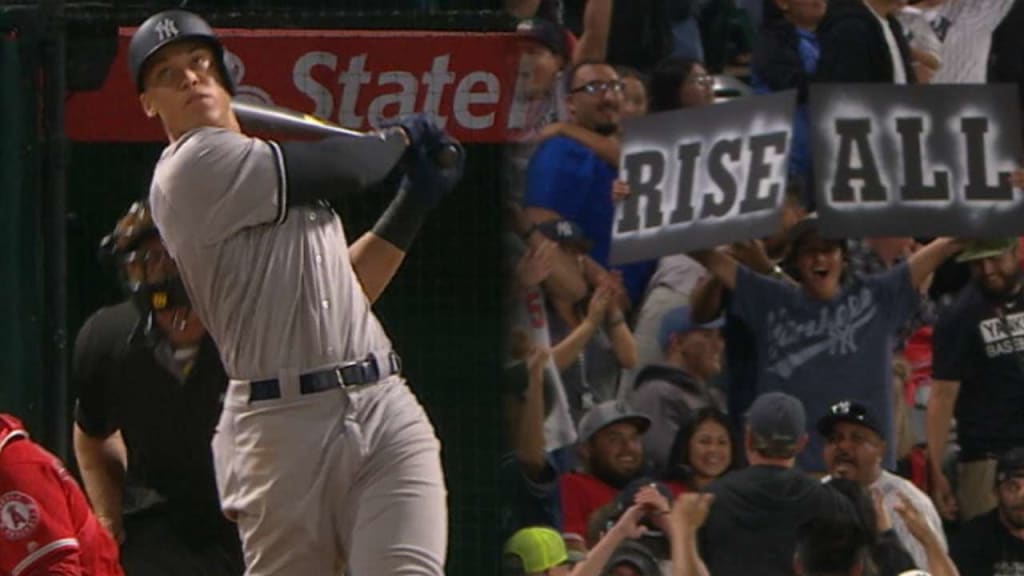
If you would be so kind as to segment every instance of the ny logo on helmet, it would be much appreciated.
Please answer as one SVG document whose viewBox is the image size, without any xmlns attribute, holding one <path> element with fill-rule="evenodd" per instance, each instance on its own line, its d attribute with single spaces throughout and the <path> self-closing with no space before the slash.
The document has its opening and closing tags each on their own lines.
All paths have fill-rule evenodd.
<svg viewBox="0 0 1024 576">
<path fill-rule="evenodd" d="M 164 41 L 180 34 L 173 19 L 165 18 L 156 25 L 155 30 L 158 35 L 160 41 Z"/>
</svg>

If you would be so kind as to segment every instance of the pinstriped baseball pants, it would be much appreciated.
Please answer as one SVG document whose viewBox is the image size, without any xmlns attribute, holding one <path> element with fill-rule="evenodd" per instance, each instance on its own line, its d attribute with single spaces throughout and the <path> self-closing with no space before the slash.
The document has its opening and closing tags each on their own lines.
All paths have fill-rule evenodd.
<svg viewBox="0 0 1024 576">
<path fill-rule="evenodd" d="M 298 395 L 298 382 L 281 382 L 282 398 L 249 403 L 247 382 L 231 381 L 213 445 L 218 487 L 224 513 L 236 518 L 244 549 L 248 576 L 305 576 L 346 574 L 353 576 L 443 576 L 447 541 L 447 495 L 440 460 L 440 445 L 427 416 L 410 389 L 395 375 L 377 384 Z"/>
</svg>

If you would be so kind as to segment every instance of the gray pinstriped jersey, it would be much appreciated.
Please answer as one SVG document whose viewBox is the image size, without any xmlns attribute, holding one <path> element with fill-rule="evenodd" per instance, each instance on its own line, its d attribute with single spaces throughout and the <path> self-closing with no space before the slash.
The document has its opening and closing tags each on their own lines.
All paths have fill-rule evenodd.
<svg viewBox="0 0 1024 576">
<path fill-rule="evenodd" d="M 248 380 L 290 376 L 365 358 L 369 353 L 390 351 L 391 343 L 377 320 L 351 266 L 346 238 L 340 219 L 328 208 L 287 208 L 281 153 L 276 144 L 218 128 L 201 128 L 188 133 L 164 150 L 155 170 L 150 193 L 153 216 L 168 250 L 177 263 L 194 307 L 217 344 L 229 377 Z"/>
<path fill-rule="evenodd" d="M 992 34 L 1013 6 L 1015 0 L 949 0 L 937 6 L 922 11 L 942 43 L 941 56 L 942 64 L 932 79 L 932 83 L 967 84 L 982 84 L 986 82 L 988 57 L 991 49 Z"/>
</svg>

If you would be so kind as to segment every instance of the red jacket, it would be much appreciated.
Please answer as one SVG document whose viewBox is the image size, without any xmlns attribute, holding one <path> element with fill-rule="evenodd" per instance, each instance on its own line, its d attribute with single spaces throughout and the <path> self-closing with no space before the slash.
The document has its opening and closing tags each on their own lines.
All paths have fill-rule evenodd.
<svg viewBox="0 0 1024 576">
<path fill-rule="evenodd" d="M 94 516 L 82 491 L 58 459 L 30 440 L 21 422 L 12 416 L 0 413 L 0 576 L 39 576 L 43 575 L 76 576 L 124 576 L 119 563 L 117 545 Z"/>
</svg>

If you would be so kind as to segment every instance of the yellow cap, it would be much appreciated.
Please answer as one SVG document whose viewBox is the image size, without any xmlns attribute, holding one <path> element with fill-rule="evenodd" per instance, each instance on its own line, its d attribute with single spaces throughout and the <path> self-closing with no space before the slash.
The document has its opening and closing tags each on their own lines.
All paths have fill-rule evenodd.
<svg viewBox="0 0 1024 576">
<path fill-rule="evenodd" d="M 504 548 L 504 554 L 517 556 L 521 561 L 526 574 L 541 572 L 568 562 L 568 554 L 563 540 L 560 534 L 552 528 L 541 526 L 534 526 L 521 529 L 511 536 L 506 542 Z"/>
</svg>

